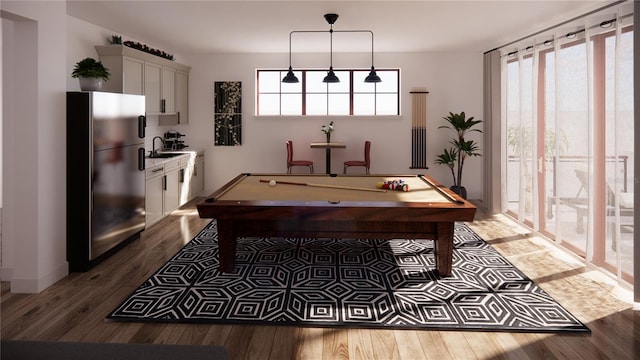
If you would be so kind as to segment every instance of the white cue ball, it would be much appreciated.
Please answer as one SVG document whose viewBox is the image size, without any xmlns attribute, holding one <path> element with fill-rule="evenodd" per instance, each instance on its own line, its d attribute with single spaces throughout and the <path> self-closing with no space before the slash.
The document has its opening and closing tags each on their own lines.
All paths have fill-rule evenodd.
<svg viewBox="0 0 640 360">
<path fill-rule="evenodd" d="M 269 185 L 273 187 L 276 186 L 276 182 L 275 180 L 271 180 L 269 183 Z"/>
</svg>

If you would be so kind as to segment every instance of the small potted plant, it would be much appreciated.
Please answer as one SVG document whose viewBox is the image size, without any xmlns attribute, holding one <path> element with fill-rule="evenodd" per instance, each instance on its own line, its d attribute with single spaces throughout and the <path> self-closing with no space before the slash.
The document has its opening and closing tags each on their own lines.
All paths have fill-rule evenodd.
<svg viewBox="0 0 640 360">
<path fill-rule="evenodd" d="M 71 75 L 71 77 L 79 79 L 81 91 L 96 91 L 101 89 L 102 85 L 102 81 L 108 81 L 110 74 L 108 69 L 103 66 L 101 62 L 89 57 L 77 62 Z"/>
<path fill-rule="evenodd" d="M 108 42 L 112 45 L 122 45 L 122 40 L 121 36 L 116 35 L 112 35 L 110 39 L 108 39 Z"/>
<path fill-rule="evenodd" d="M 473 129 L 474 126 L 482 122 L 481 120 L 474 120 L 474 117 L 467 118 L 464 112 L 457 114 L 451 113 L 443 119 L 448 122 L 448 125 L 439 126 L 439 128 L 445 128 L 453 130 L 457 136 L 450 143 L 452 147 L 443 149 L 443 153 L 437 156 L 436 164 L 447 165 L 450 169 L 453 179 L 454 184 L 450 189 L 465 199 L 467 197 L 466 188 L 462 186 L 462 174 L 464 163 L 467 157 L 482 155 L 478 152 L 479 148 L 475 140 L 466 140 L 465 137 L 468 132 L 483 132 L 479 129 Z"/>
</svg>

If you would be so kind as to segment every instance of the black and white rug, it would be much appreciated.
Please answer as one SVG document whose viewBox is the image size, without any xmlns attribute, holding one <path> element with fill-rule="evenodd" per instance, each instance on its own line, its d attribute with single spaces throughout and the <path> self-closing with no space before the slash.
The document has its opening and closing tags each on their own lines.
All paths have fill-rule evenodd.
<svg viewBox="0 0 640 360">
<path fill-rule="evenodd" d="M 440 279 L 434 275 L 433 241 L 397 239 L 391 240 L 270 238 L 243 238 L 238 240 L 235 272 L 222 274 L 218 270 L 216 221 L 212 221 L 197 235 L 108 316 L 108 320 L 157 322 L 311 326 L 316 327 L 343 327 L 536 332 L 567 332 L 590 333 L 588 328 L 463 223 L 456 223 L 453 262 L 453 276 Z"/>
</svg>

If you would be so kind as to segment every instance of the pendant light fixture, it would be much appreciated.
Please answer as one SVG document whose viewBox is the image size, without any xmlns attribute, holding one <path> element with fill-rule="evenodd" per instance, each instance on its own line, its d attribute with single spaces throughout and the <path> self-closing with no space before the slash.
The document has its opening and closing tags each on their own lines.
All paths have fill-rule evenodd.
<svg viewBox="0 0 640 360">
<path fill-rule="evenodd" d="M 337 83 L 341 81 L 336 75 L 333 69 L 332 59 L 333 57 L 333 32 L 367 32 L 371 34 L 371 69 L 369 75 L 365 78 L 364 82 L 369 83 L 374 83 L 381 82 L 381 78 L 377 74 L 374 67 L 374 36 L 372 31 L 368 30 L 334 30 L 333 25 L 337 20 L 339 16 L 338 14 L 331 13 L 323 15 L 330 27 L 329 31 L 330 37 L 330 66 L 326 76 L 323 80 L 324 83 Z M 304 32 L 308 33 L 327 32 L 320 30 L 318 31 L 291 31 L 289 38 L 289 69 L 286 75 L 282 80 L 283 83 L 298 83 L 299 81 L 293 71 L 291 59 L 291 51 L 292 37 L 293 33 L 300 33 Z"/>
<path fill-rule="evenodd" d="M 285 77 L 282 80 L 283 83 L 297 83 L 300 81 L 299 80 L 295 75 L 292 68 L 291 57 L 291 37 L 292 33 L 290 33 L 289 40 L 289 70 Z"/>
<path fill-rule="evenodd" d="M 330 37 L 330 66 L 327 75 L 323 80 L 324 83 L 336 83 L 340 82 L 339 78 L 335 74 L 333 70 L 332 63 L 332 47 L 333 29 L 333 25 L 338 18 L 338 14 L 325 14 L 324 16 L 326 20 L 330 25 L 330 31 L 329 29 Z"/>
<path fill-rule="evenodd" d="M 373 62 L 374 51 L 373 50 L 374 47 L 373 32 L 370 31 L 371 35 L 371 61 L 372 65 L 371 66 L 371 70 L 369 74 L 365 79 L 364 82 L 369 83 L 376 83 L 381 82 L 381 79 L 377 74 L 374 67 Z"/>
</svg>

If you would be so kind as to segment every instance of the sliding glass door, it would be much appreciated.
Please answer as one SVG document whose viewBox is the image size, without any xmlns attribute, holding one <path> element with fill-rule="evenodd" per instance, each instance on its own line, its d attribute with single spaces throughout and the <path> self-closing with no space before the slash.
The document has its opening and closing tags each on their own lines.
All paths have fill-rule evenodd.
<svg viewBox="0 0 640 360">
<path fill-rule="evenodd" d="M 607 269 L 626 281 L 632 282 L 633 228 L 633 126 L 633 28 L 630 23 L 631 17 L 619 18 L 540 43 L 533 40 L 516 51 L 502 54 L 502 66 L 506 161 L 508 212 L 518 219 L 589 261 Z"/>
</svg>

